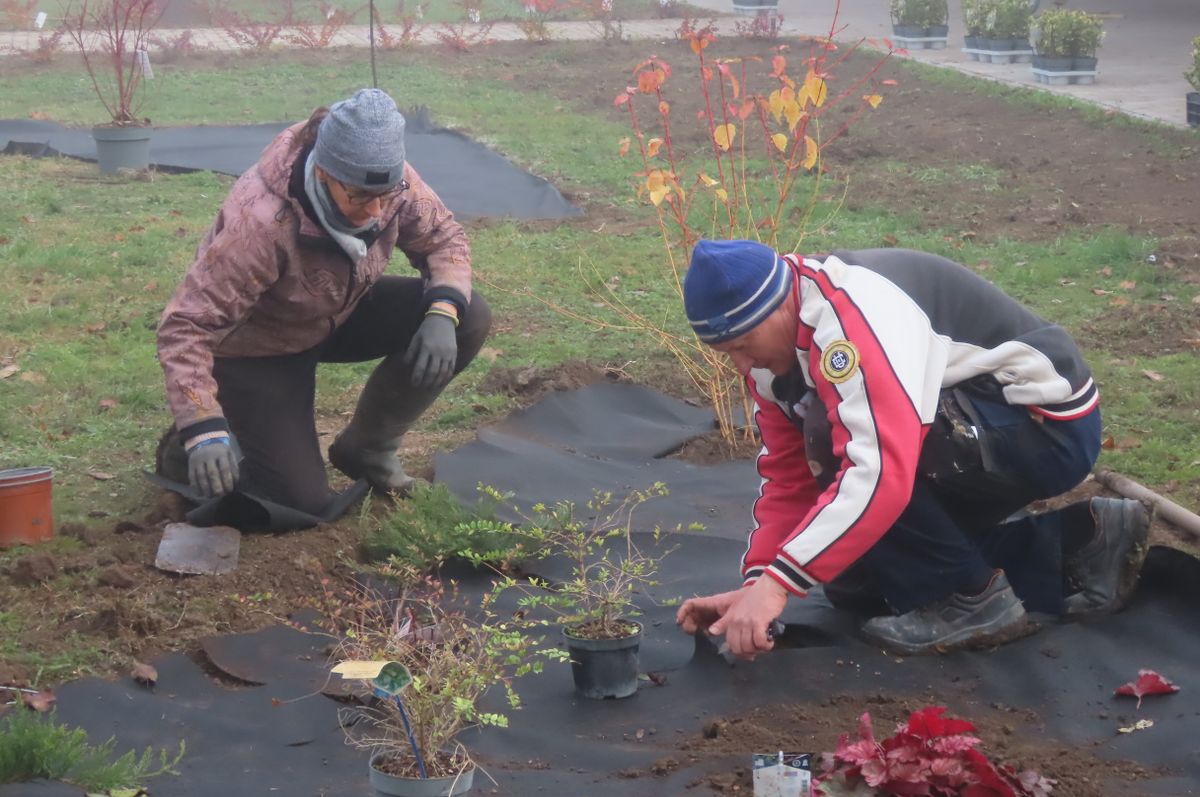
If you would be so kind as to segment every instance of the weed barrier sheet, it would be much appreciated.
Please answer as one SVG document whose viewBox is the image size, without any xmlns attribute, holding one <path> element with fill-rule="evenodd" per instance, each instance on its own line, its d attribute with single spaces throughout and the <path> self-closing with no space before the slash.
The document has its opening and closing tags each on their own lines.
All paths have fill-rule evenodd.
<svg viewBox="0 0 1200 797">
<path fill-rule="evenodd" d="M 1009 706 L 1015 733 L 1037 744 L 1070 748 L 1098 757 L 1092 783 L 1105 782 L 1104 760 L 1136 761 L 1151 771 L 1149 779 L 1103 787 L 1110 795 L 1188 795 L 1200 793 L 1200 639 L 1195 618 L 1200 604 L 1200 560 L 1163 547 L 1151 550 L 1138 594 L 1126 612 L 1072 625 L 1043 617 L 1040 632 L 997 649 L 927 657 L 893 657 L 872 648 L 856 634 L 854 618 L 833 610 L 819 592 L 790 602 L 783 620 L 810 628 L 812 645 L 773 653 L 732 667 L 674 627 L 675 598 L 735 588 L 748 512 L 760 484 L 752 461 L 701 467 L 661 456 L 712 427 L 707 413 L 642 388 L 604 384 L 547 397 L 437 461 L 437 477 L 471 501 L 479 481 L 513 492 L 520 505 L 565 498 L 585 501 L 593 487 L 628 490 L 662 480 L 672 492 L 642 507 L 639 541 L 652 547 L 651 525 L 705 521 L 708 530 L 669 538 L 659 544 L 676 547 L 662 564 L 660 585 L 637 596 L 645 629 L 640 666 L 647 676 L 635 697 L 617 701 L 589 701 L 575 697 L 569 666 L 562 663 L 516 683 L 524 707 L 510 713 L 510 728 L 470 730 L 462 738 L 497 785 L 478 774 L 477 794 L 634 797 L 713 793 L 697 782 L 750 765 L 750 751 L 692 758 L 684 747 L 710 721 L 777 704 L 803 704 L 810 717 L 830 697 L 859 702 L 864 712 L 880 694 L 948 705 L 958 717 Z M 180 776 L 149 783 L 151 793 L 181 797 L 221 794 L 369 795 L 366 753 L 344 745 L 336 703 L 318 692 L 327 691 L 327 639 L 281 626 L 204 643 L 209 674 L 184 653 L 159 658 L 159 684 L 153 692 L 129 681 L 77 680 L 58 689 L 58 720 L 83 726 L 99 741 L 115 733 L 121 748 L 188 744 Z M 1143 668 L 1155 669 L 1182 687 L 1178 694 L 1135 701 L 1111 694 Z M 489 583 L 483 574 L 455 571 L 465 593 L 481 595 Z M 550 560 L 531 566 L 538 574 L 553 580 L 569 573 L 565 562 Z M 1116 731 L 1143 718 L 1154 727 L 1124 735 Z M 501 709 L 502 696 L 493 696 L 489 708 Z M 678 768 L 654 767 L 668 757 Z"/>
<path fill-rule="evenodd" d="M 465 218 L 506 217 L 525 219 L 559 219 L 581 214 L 552 184 L 515 166 L 503 156 L 457 132 L 434 126 L 425 113 L 409 113 L 405 140 L 407 159 L 454 213 Z M 207 170 L 237 176 L 252 166 L 273 138 L 288 125 L 284 123 L 246 125 L 157 128 L 153 131 L 150 151 L 151 163 L 165 171 Z M 94 162 L 97 149 L 89 130 L 65 127 L 45 120 L 0 120 L 0 150 L 33 156 L 61 154 Z"/>
</svg>

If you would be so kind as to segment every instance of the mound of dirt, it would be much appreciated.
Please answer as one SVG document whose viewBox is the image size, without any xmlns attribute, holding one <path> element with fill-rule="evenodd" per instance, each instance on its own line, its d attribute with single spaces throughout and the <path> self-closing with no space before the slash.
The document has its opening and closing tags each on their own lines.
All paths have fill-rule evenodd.
<svg viewBox="0 0 1200 797">
<path fill-rule="evenodd" d="M 579 360 L 568 360 L 559 365 L 548 368 L 541 368 L 533 365 L 508 368 L 495 366 L 480 384 L 479 390 L 483 393 L 506 395 L 517 399 L 524 404 L 531 404 L 546 394 L 555 391 L 576 389 L 601 381 L 627 381 L 625 375 L 616 369 Z"/>
</svg>

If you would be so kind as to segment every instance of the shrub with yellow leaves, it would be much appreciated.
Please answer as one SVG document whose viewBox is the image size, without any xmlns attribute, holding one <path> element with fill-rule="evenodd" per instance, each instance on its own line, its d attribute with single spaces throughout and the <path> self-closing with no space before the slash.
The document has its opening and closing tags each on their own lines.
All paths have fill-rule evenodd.
<svg viewBox="0 0 1200 797">
<path fill-rule="evenodd" d="M 807 41 L 808 56 L 790 64 L 788 44 L 772 48 L 768 57 L 710 57 L 716 37 L 711 28 L 689 31 L 683 36 L 697 60 L 696 89 L 703 96 L 703 108 L 695 122 L 703 126 L 709 146 L 702 153 L 686 153 L 674 145 L 672 131 L 687 122 L 676 122 L 663 88 L 672 77 L 672 68 L 659 57 L 648 58 L 634 69 L 635 83 L 616 96 L 614 104 L 627 110 L 633 136 L 621 139 L 617 152 L 624 158 L 635 145 L 642 167 L 636 172 L 638 197 L 652 206 L 661 230 L 667 275 L 682 300 L 682 278 L 693 246 L 699 238 L 755 239 L 784 252 L 798 251 L 822 192 L 821 154 L 866 111 L 880 106 L 882 88 L 896 81 L 879 79 L 879 71 L 892 54 L 888 43 L 872 43 L 886 51 L 873 66 L 838 90 L 831 87 L 835 73 L 864 43 L 863 39 L 841 47 L 832 40 L 838 27 L 836 11 L 827 37 Z M 605 301 L 629 325 L 656 337 L 674 354 L 698 388 L 711 399 L 725 440 L 734 443 L 736 407 L 750 408 L 744 384 L 722 355 L 660 320 L 648 318 L 619 298 L 602 278 L 596 282 Z M 842 110 L 849 104 L 852 110 L 822 139 L 819 120 L 835 108 Z M 804 184 L 807 195 L 801 202 L 792 195 Z M 794 78 L 790 71 L 795 65 L 801 69 Z"/>
</svg>

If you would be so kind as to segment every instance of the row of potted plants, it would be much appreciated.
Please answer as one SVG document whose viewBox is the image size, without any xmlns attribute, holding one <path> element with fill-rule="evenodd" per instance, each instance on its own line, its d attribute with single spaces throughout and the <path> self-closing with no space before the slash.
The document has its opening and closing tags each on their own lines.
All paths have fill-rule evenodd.
<svg viewBox="0 0 1200 797">
<path fill-rule="evenodd" d="M 641 629 L 633 600 L 635 591 L 654 584 L 659 562 L 673 549 L 656 529 L 653 550 L 642 551 L 632 528 L 635 511 L 647 501 L 667 493 L 664 485 L 656 484 L 617 500 L 609 493 L 599 493 L 586 506 L 587 520 L 572 502 L 534 506 L 529 513 L 510 507 L 523 521 L 515 525 L 483 518 L 461 523 L 454 533 L 489 541 L 486 553 L 476 546 L 455 553 L 455 558 L 494 574 L 494 585 L 477 603 L 460 596 L 453 581 L 441 580 L 393 558 L 375 573 L 390 590 L 358 588 L 335 594 L 327 586 L 317 609 L 331 626 L 325 630 L 335 639 L 333 672 L 368 684 L 355 705 L 342 710 L 340 718 L 350 743 L 371 752 L 368 776 L 377 793 L 399 797 L 438 797 L 463 794 L 471 788 L 476 767 L 458 737 L 469 726 L 507 727 L 507 713 L 483 710 L 479 703 L 490 690 L 502 690 L 508 710 L 521 707 L 513 679 L 542 672 L 547 663 L 570 661 L 577 694 L 594 699 L 628 698 L 637 691 Z M 523 564 L 548 558 L 569 562 L 569 574 L 558 583 L 521 575 Z M 485 486 L 482 490 L 490 501 L 505 501 L 507 497 Z M 542 632 L 556 626 L 566 650 Z"/>
<path fill-rule="evenodd" d="M 1031 50 L 1029 41 L 1032 17 L 1028 0 L 963 0 L 962 8 L 965 30 L 965 44 L 966 48 L 998 52 Z"/>
<path fill-rule="evenodd" d="M 948 33 L 948 0 L 891 0 L 890 9 L 894 36 L 913 39 L 946 37 Z"/>
</svg>

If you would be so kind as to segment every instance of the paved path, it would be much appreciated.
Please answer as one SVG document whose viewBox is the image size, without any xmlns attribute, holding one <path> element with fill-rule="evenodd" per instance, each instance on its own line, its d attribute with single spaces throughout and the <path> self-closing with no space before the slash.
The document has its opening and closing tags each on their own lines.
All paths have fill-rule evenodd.
<svg viewBox="0 0 1200 797">
<path fill-rule="evenodd" d="M 1041 88 L 1136 116 L 1179 126 L 1185 126 L 1185 93 L 1190 90 L 1181 73 L 1190 65 L 1190 38 L 1200 34 L 1200 0 L 1069 0 L 1068 5 L 1104 14 L 1107 38 L 1100 52 L 1100 74 L 1095 85 Z M 962 32 L 961 3 L 951 2 L 951 46 L 943 50 L 914 50 L 906 57 L 1008 84 L 1036 87 L 1029 64 L 1000 65 L 972 62 L 961 51 Z M 839 39 L 881 38 L 891 34 L 887 0 L 842 0 Z M 838 0 L 780 0 L 785 34 L 824 35 L 829 29 Z M 673 37 L 679 21 L 655 19 L 624 22 L 624 34 L 636 40 L 665 40 Z M 588 40 L 601 36 L 597 22 L 558 22 L 549 24 L 554 40 Z M 735 18 L 724 16 L 732 10 L 732 0 L 690 0 L 693 4 L 712 9 L 720 32 L 729 35 L 734 31 Z M 11 32 L 0 34 L 0 50 L 29 50 L 37 46 L 37 32 Z M 195 29 L 196 42 L 211 49 L 232 50 L 238 47 L 218 29 Z M 334 43 L 343 46 L 366 46 L 369 37 L 365 25 L 341 30 Z M 490 37 L 508 42 L 526 38 L 514 23 L 500 23 L 491 28 Z M 419 39 L 424 43 L 437 43 L 436 25 L 424 28 Z M 171 38 L 182 31 L 163 30 L 158 35 Z"/>
<path fill-rule="evenodd" d="M 1003 83 L 1040 88 L 1084 100 L 1140 117 L 1185 127 L 1185 94 L 1191 89 L 1182 75 L 1191 63 L 1191 38 L 1200 35 L 1200 0 L 1068 0 L 1067 6 L 1104 15 L 1106 39 L 1099 53 L 1099 75 L 1095 84 L 1084 86 L 1042 87 L 1035 83 L 1028 64 L 997 65 L 974 62 L 961 52 L 963 31 L 960 2 L 951 0 L 950 43 L 946 50 L 913 50 L 908 57 L 922 62 L 944 66 Z M 841 0 L 840 24 L 845 27 L 839 38 L 878 38 L 890 35 L 889 0 Z M 779 0 L 786 32 L 813 35 L 827 34 L 838 0 Z M 733 0 L 688 0 L 692 3 L 724 13 L 731 8 Z M 1053 7 L 1051 0 L 1043 0 L 1042 7 Z"/>
</svg>

